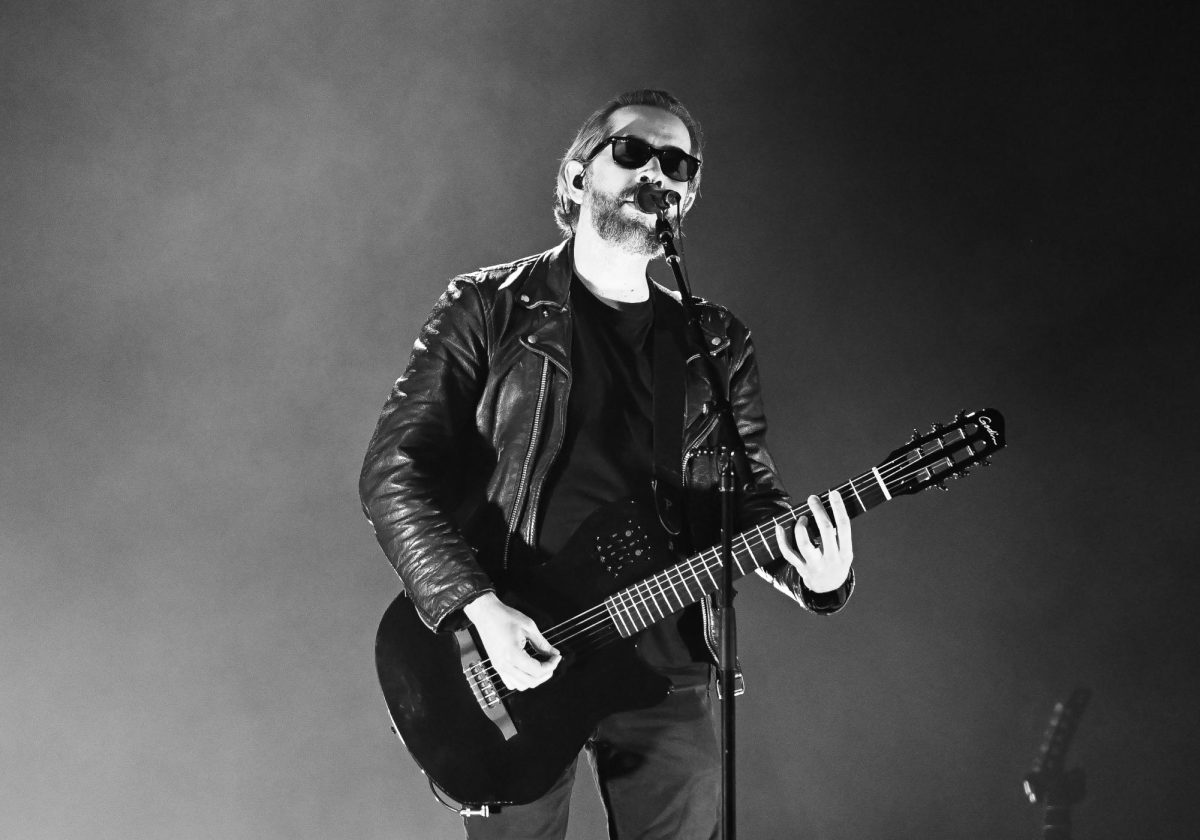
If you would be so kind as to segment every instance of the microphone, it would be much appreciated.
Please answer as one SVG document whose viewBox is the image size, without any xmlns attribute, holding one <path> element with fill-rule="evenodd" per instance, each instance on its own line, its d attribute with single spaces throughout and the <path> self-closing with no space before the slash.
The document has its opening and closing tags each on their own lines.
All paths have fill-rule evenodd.
<svg viewBox="0 0 1200 840">
<path fill-rule="evenodd" d="M 636 191 L 636 201 L 639 207 L 643 212 L 652 214 L 667 211 L 671 205 L 678 205 L 681 198 L 677 191 L 660 189 L 649 183 L 644 183 Z"/>
</svg>

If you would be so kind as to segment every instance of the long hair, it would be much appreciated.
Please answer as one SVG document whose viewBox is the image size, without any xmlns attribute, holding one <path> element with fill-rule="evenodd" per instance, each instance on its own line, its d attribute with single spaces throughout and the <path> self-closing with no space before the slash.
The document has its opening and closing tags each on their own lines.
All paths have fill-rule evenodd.
<svg viewBox="0 0 1200 840">
<path fill-rule="evenodd" d="M 589 116 L 583 123 L 559 164 L 556 183 L 554 211 L 556 222 L 566 239 L 573 235 L 579 216 L 579 205 L 569 198 L 566 166 L 572 160 L 586 163 L 586 155 L 608 136 L 610 116 L 618 109 L 630 106 L 652 106 L 668 112 L 679 118 L 687 128 L 691 143 L 690 154 L 702 158 L 703 138 L 700 126 L 687 109 L 676 97 L 666 91 L 651 89 L 642 89 L 619 94 Z M 697 196 L 702 173 L 697 173 L 690 186 L 690 195 Z"/>
</svg>

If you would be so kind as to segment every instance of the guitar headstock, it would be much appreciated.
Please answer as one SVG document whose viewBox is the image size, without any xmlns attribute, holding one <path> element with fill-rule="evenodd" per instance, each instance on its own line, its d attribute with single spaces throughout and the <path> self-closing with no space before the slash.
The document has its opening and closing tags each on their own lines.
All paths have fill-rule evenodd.
<svg viewBox="0 0 1200 840">
<path fill-rule="evenodd" d="M 1070 782 L 1080 783 L 1081 777 L 1071 778 L 1069 773 L 1064 773 L 1063 766 L 1066 753 L 1091 695 L 1091 690 L 1084 687 L 1074 689 L 1068 700 L 1056 704 L 1038 754 L 1033 763 L 1032 771 L 1023 779 L 1024 790 L 1031 803 L 1046 800 L 1049 793 L 1073 793 L 1082 796 L 1082 789 L 1077 787 L 1072 791 Z"/>
<path fill-rule="evenodd" d="M 948 424 L 935 424 L 927 435 L 920 436 L 914 431 L 912 440 L 906 445 L 892 452 L 877 469 L 885 476 L 890 493 L 894 495 L 915 493 L 935 485 L 945 490 L 945 479 L 966 474 L 973 465 L 982 463 L 986 466 L 991 455 L 1006 445 L 1003 416 L 993 408 L 975 411 L 962 411 Z"/>
</svg>

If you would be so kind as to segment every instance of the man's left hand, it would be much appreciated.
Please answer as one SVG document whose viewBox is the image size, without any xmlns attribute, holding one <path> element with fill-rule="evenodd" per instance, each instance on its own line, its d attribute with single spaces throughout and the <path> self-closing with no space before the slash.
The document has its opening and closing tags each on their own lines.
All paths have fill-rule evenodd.
<svg viewBox="0 0 1200 840">
<path fill-rule="evenodd" d="M 814 593 L 830 592 L 841 586 L 847 578 L 853 558 L 853 552 L 849 517 L 840 493 L 829 491 L 829 502 L 835 518 L 832 522 L 816 495 L 808 497 L 809 513 L 800 515 L 791 534 L 780 524 L 776 524 L 776 538 L 784 558 L 797 569 L 806 587 Z M 819 535 L 815 540 L 810 538 L 808 527 L 810 521 L 815 524 Z"/>
</svg>

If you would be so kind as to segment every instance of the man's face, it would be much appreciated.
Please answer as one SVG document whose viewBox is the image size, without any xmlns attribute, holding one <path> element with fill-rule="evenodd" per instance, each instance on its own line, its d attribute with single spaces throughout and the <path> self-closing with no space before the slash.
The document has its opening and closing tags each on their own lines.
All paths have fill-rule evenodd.
<svg viewBox="0 0 1200 840">
<path fill-rule="evenodd" d="M 663 173 L 658 158 L 653 156 L 639 169 L 627 169 L 613 161 L 611 146 L 599 152 L 584 171 L 584 194 L 581 213 L 589 214 L 593 226 L 603 240 L 618 245 L 630 253 L 654 255 L 661 249 L 655 234 L 655 216 L 643 212 L 636 204 L 636 191 L 643 183 L 651 183 L 663 189 L 673 190 L 681 195 L 681 206 L 687 206 L 690 182 L 674 180 Z M 691 148 L 689 135 L 685 124 L 672 113 L 650 106 L 629 106 L 618 109 L 611 115 L 606 136 L 634 136 L 658 148 L 672 146 L 689 152 Z"/>
</svg>

